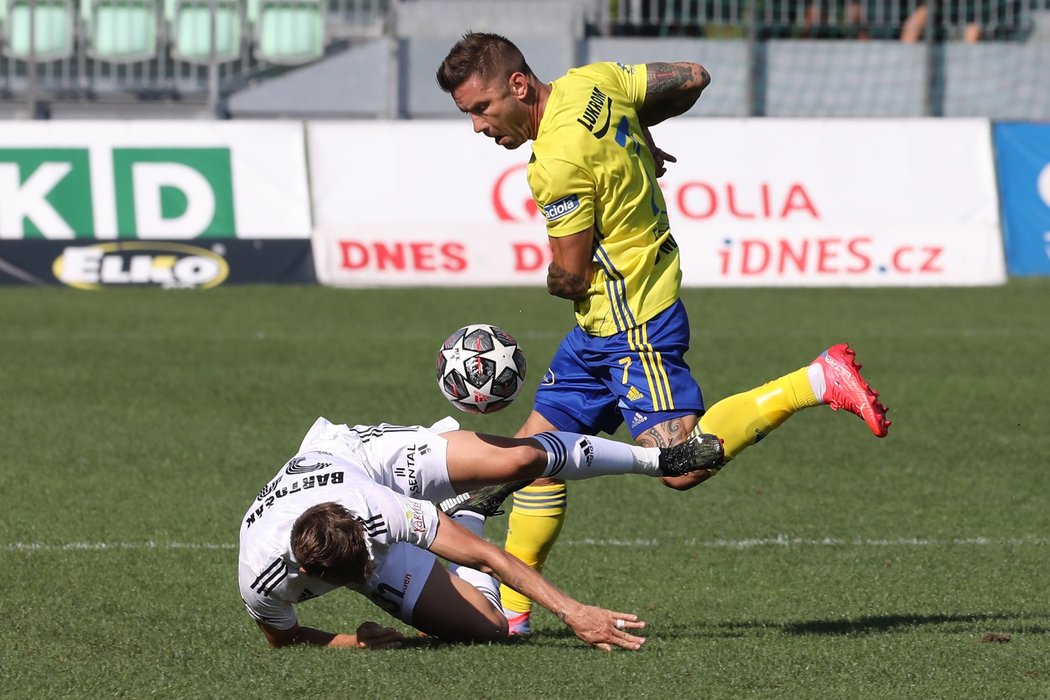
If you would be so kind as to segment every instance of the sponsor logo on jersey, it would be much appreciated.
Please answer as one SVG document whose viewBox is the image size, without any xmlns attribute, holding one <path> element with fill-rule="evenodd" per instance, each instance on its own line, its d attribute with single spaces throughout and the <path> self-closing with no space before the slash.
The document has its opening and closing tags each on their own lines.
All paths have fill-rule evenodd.
<svg viewBox="0 0 1050 700">
<path fill-rule="evenodd" d="M 406 454 L 406 465 L 395 465 L 394 470 L 396 477 L 406 480 L 410 495 L 415 496 L 419 494 L 420 488 L 419 481 L 417 477 L 417 470 L 415 466 L 416 455 L 418 450 L 417 446 L 413 445 L 408 448 Z"/>
<path fill-rule="evenodd" d="M 548 368 L 546 372 L 541 379 L 540 384 L 546 386 L 553 386 L 556 380 L 555 376 L 552 370 Z"/>
<path fill-rule="evenodd" d="M 578 195 L 574 194 L 562 198 L 552 203 L 543 206 L 543 212 L 547 221 L 553 221 L 569 214 L 578 209 L 580 205 Z"/>
<path fill-rule="evenodd" d="M 632 386 L 631 387 L 627 394 L 627 398 L 633 401 L 637 401 L 643 397 L 643 394 L 636 387 Z"/>
<path fill-rule="evenodd" d="M 595 86 L 592 90 L 590 97 L 582 115 L 576 120 L 597 138 L 602 138 L 608 131 L 611 122 L 612 110 L 612 100 Z M 601 119 L 603 111 L 605 112 L 604 121 L 600 128 L 595 129 Z"/>
<path fill-rule="evenodd" d="M 296 457 L 289 461 L 285 470 L 288 475 L 307 473 L 323 469 L 331 466 L 331 462 L 318 462 L 311 464 L 304 464 L 306 457 Z"/>
<path fill-rule="evenodd" d="M 425 532 L 426 528 L 423 514 L 421 504 L 416 502 L 411 502 L 411 507 L 409 511 L 406 511 L 406 517 L 410 523 L 411 527 L 414 532 Z"/>
<path fill-rule="evenodd" d="M 640 413 L 635 413 L 630 425 L 631 428 L 635 428 L 645 422 L 646 418 L 644 414 Z"/>
</svg>

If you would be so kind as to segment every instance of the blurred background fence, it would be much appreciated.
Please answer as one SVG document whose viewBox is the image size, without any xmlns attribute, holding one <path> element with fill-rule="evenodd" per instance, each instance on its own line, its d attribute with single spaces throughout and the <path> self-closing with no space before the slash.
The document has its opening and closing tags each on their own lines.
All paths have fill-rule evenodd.
<svg viewBox="0 0 1050 700">
<path fill-rule="evenodd" d="M 1050 119 L 1050 0 L 386 0 L 0 0 L 0 115 L 28 117 L 269 117 L 420 118 L 454 116 L 456 108 L 434 85 L 433 72 L 453 41 L 467 29 L 498 31 L 516 40 L 541 78 L 552 79 L 572 65 L 593 60 L 697 60 L 711 69 L 715 83 L 692 114 L 719 116 L 975 116 L 1002 119 Z"/>
</svg>

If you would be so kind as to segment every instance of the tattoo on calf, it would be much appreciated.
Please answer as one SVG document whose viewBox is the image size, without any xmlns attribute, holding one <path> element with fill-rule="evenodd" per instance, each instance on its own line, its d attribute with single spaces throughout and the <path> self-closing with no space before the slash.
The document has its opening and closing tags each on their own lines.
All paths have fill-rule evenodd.
<svg viewBox="0 0 1050 700">
<path fill-rule="evenodd" d="M 675 418 L 653 426 L 636 437 L 636 442 L 644 447 L 653 447 L 666 448 L 683 442 L 689 435 L 681 418 Z"/>
</svg>

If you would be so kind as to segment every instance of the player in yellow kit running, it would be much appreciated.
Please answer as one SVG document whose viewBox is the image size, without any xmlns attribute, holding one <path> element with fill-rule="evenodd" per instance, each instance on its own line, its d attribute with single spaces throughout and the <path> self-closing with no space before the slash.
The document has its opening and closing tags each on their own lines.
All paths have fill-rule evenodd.
<svg viewBox="0 0 1050 700">
<path fill-rule="evenodd" d="M 675 159 L 655 146 L 648 128 L 691 109 L 710 80 L 708 72 L 696 63 L 597 63 L 576 68 L 549 84 L 538 80 L 513 42 L 495 34 L 469 33 L 454 45 L 437 72 L 438 83 L 471 120 L 474 129 L 509 150 L 533 141 L 527 177 L 535 202 L 545 217 L 552 257 L 547 276 L 548 292 L 573 301 L 577 323 L 561 343 L 537 392 L 534 409 L 517 434 L 520 438 L 555 429 L 590 434 L 615 431 L 624 421 L 636 442 L 648 446 L 677 445 L 697 429 L 723 439 L 727 462 L 802 408 L 824 404 L 856 413 L 879 438 L 887 433 L 886 410 L 860 374 L 853 352 L 844 344 L 832 346 L 809 365 L 752 390 L 723 399 L 705 412 L 702 393 L 684 358 L 689 345 L 689 321 L 679 297 L 681 276 L 678 246 L 671 234 L 666 204 L 656 180 Z M 565 483 L 545 478 L 515 493 L 506 549 L 539 571 L 558 535 L 566 512 Z M 528 633 L 532 601 L 505 587 L 502 601 L 513 632 Z M 715 474 L 714 468 L 663 480 L 668 486 L 684 491 Z"/>
</svg>

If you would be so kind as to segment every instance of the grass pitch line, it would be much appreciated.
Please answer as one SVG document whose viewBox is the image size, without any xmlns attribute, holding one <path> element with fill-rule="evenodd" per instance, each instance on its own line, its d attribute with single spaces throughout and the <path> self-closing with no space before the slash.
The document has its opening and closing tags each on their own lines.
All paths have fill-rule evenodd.
<svg viewBox="0 0 1050 700">
<path fill-rule="evenodd" d="M 659 539 L 606 539 L 586 538 L 561 542 L 562 546 L 592 547 L 651 548 L 662 544 L 677 547 L 721 549 L 741 549 L 765 547 L 941 547 L 964 546 L 991 547 L 1050 546 L 1050 538 L 1031 536 L 1016 538 L 995 538 L 977 537 L 944 539 L 928 538 L 898 538 L 880 539 L 827 537 L 821 538 L 798 538 L 785 535 L 778 535 L 774 537 L 733 540 L 723 539 L 708 540 L 688 539 L 683 540 Z M 228 551 L 237 549 L 236 543 L 145 542 L 89 542 L 43 543 L 14 542 L 0 545 L 0 550 L 24 552 L 154 550 L 213 550 Z"/>
</svg>

